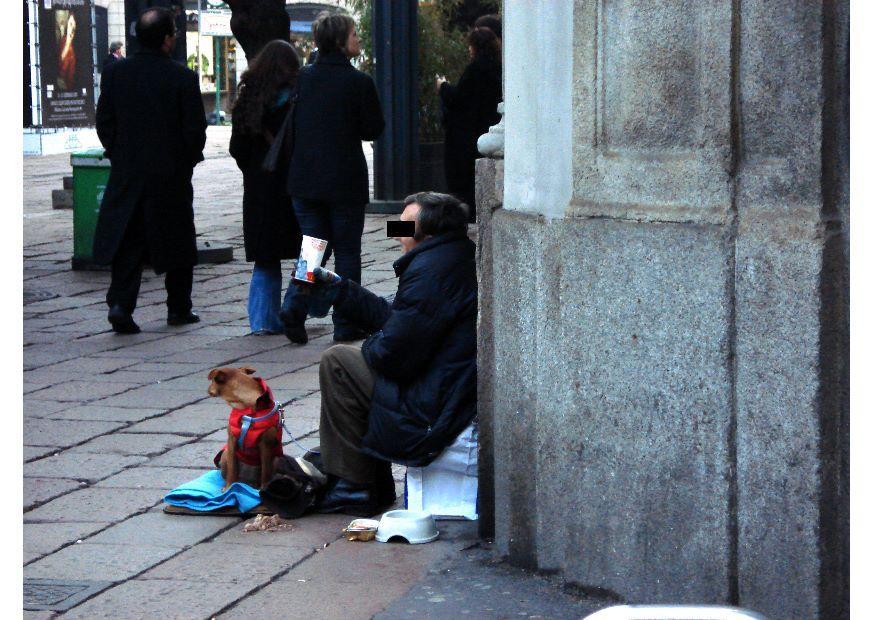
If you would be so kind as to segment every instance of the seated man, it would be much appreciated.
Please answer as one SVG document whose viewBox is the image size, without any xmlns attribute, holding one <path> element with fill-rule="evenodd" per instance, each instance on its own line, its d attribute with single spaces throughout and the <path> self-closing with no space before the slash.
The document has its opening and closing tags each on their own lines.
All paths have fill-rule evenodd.
<svg viewBox="0 0 875 620">
<path fill-rule="evenodd" d="M 468 208 L 450 195 L 425 192 L 407 197 L 401 221 L 415 221 L 415 236 L 398 238 L 404 253 L 393 265 L 400 282 L 392 305 L 351 280 L 344 280 L 320 268 L 317 273 L 336 281 L 312 295 L 333 297 L 334 311 L 372 335 L 359 347 L 340 344 L 324 352 L 320 366 L 321 409 L 320 436 L 322 467 L 334 482 L 318 506 L 319 512 L 339 512 L 360 516 L 372 515 L 395 500 L 391 462 L 420 467 L 432 462 L 472 421 L 476 413 L 476 337 L 477 291 L 474 244 L 467 236 Z"/>
</svg>

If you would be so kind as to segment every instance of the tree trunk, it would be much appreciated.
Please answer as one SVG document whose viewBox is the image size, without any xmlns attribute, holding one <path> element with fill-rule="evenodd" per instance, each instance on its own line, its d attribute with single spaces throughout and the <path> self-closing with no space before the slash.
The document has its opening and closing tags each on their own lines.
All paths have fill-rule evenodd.
<svg viewBox="0 0 875 620">
<path fill-rule="evenodd" d="M 285 0 L 226 0 L 232 12 L 231 29 L 238 42 L 243 49 L 249 63 L 270 40 L 278 39 L 289 41 L 290 23 L 289 17 L 285 10 Z"/>
</svg>

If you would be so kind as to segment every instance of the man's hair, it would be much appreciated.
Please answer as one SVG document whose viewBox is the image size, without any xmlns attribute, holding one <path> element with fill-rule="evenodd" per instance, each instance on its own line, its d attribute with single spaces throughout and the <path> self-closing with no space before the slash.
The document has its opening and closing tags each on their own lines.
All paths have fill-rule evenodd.
<svg viewBox="0 0 875 620">
<path fill-rule="evenodd" d="M 175 34 L 175 16 L 172 10 L 164 8 L 149 8 L 139 16 L 135 26 L 135 30 L 137 42 L 144 48 L 152 50 L 160 49 L 166 37 Z"/>
<path fill-rule="evenodd" d="M 502 35 L 502 25 L 501 18 L 496 14 L 487 14 L 489 15 L 484 15 L 476 19 L 474 23 L 474 28 L 483 27 L 487 28 L 495 34 L 497 38 L 501 39 Z"/>
<path fill-rule="evenodd" d="M 110 53 L 114 53 L 120 50 L 125 45 L 120 41 L 115 41 L 110 44 L 109 49 Z"/>
<path fill-rule="evenodd" d="M 418 242 L 426 237 L 458 232 L 467 233 L 469 207 L 453 196 L 446 194 L 434 192 L 420 192 L 407 197 L 404 202 L 405 207 L 414 203 L 420 205 L 421 209 L 417 216 L 419 226 L 414 237 Z"/>
<path fill-rule="evenodd" d="M 331 13 L 323 10 L 317 17 L 312 26 L 313 36 L 320 55 L 343 50 L 350 34 L 355 27 L 355 21 L 348 15 L 341 13 Z"/>
</svg>

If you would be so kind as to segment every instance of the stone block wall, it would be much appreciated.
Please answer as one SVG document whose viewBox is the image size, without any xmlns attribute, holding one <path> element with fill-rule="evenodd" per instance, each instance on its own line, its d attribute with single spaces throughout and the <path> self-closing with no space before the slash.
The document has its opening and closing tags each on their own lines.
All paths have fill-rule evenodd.
<svg viewBox="0 0 875 620">
<path fill-rule="evenodd" d="M 572 197 L 569 204 L 524 210 L 497 207 L 514 202 L 494 192 L 505 162 L 478 161 L 478 206 L 481 298 L 479 378 L 483 475 L 485 534 L 493 523 L 498 550 L 518 564 L 558 575 L 581 592 L 611 603 L 725 603 L 753 608 L 771 618 L 842 618 L 848 616 L 848 263 L 847 4 L 842 2 L 674 2 L 573 0 Z M 504 117 L 507 135 L 531 130 L 510 113 Z M 513 31 L 506 32 L 505 66 L 513 66 Z M 526 94 L 513 92 L 509 78 L 506 101 Z"/>
</svg>

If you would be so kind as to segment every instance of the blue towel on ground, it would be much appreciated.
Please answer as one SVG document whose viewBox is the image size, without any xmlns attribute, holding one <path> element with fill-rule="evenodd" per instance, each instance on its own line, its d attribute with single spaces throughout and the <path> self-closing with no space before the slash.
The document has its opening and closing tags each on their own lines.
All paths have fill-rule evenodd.
<svg viewBox="0 0 875 620">
<path fill-rule="evenodd" d="M 224 482 L 221 473 L 218 469 L 214 469 L 197 478 L 174 489 L 165 496 L 164 501 L 168 504 L 205 512 L 213 511 L 225 507 L 235 507 L 242 513 L 246 513 L 261 503 L 259 491 L 246 484 L 238 482 L 232 484 L 227 491 L 222 492 Z"/>
</svg>

